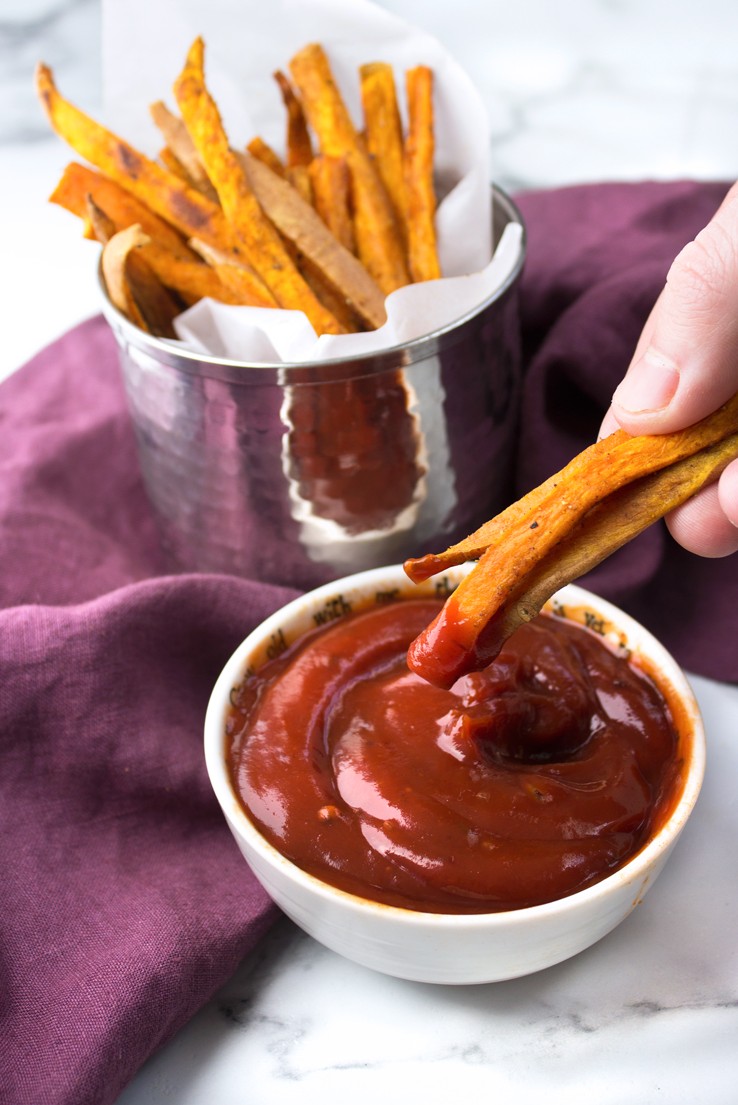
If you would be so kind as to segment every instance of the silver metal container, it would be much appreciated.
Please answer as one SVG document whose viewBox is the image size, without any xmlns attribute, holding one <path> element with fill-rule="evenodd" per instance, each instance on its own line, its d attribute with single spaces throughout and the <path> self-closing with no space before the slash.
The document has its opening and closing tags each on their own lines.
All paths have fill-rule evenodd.
<svg viewBox="0 0 738 1105">
<path fill-rule="evenodd" d="M 241 363 L 187 352 L 138 330 L 105 299 L 104 312 L 115 334 L 145 482 L 172 570 L 220 572 L 307 588 L 354 571 L 390 563 L 443 547 L 465 535 L 508 502 L 520 387 L 518 287 L 525 249 L 505 286 L 473 312 L 427 336 L 370 356 L 300 364 Z M 493 189 L 493 227 L 496 242 L 509 221 L 523 222 L 517 208 L 503 192 Z"/>
</svg>

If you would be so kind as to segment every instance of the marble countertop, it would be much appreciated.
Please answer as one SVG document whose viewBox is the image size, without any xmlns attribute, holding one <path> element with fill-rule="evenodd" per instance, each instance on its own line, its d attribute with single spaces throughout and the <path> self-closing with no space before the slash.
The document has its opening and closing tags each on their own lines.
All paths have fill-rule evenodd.
<svg viewBox="0 0 738 1105">
<path fill-rule="evenodd" d="M 481 1100 L 609 1105 L 658 1103 L 732 1105 L 738 1095 L 738 953 L 734 936 L 738 923 L 738 820 L 732 790 L 738 774 L 738 688 L 694 679 L 708 730 L 708 771 L 700 804 L 658 885 L 629 919 L 600 944 L 566 963 L 526 979 L 482 987 L 434 987 L 388 979 L 339 959 L 282 920 L 227 985 L 167 1048 L 150 1060 L 119 1100 L 122 1105 L 268 1105 L 349 1099 L 355 1105 L 383 1100 Z M 738 6 L 727 0 L 561 0 L 500 1 L 385 0 L 384 6 L 438 36 L 470 74 L 488 106 L 495 179 L 510 191 L 586 181 L 664 178 L 735 179 L 738 175 L 738 65 Z M 3 243 L 0 294 L 5 305 L 0 380 L 64 330 L 99 310 L 93 246 L 81 240 L 76 222 L 45 202 L 69 153 L 50 133 L 32 92 L 32 67 L 40 57 L 52 65 L 67 95 L 94 115 L 103 111 L 99 0 L 5 0 L 1 26 L 3 114 L 0 118 L 0 239 Z"/>
</svg>

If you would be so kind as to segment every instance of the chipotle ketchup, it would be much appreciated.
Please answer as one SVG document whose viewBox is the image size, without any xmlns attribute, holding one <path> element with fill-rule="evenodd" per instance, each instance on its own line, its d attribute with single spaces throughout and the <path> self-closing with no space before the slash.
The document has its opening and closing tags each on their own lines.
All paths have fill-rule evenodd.
<svg viewBox="0 0 738 1105">
<path fill-rule="evenodd" d="M 235 787 L 250 817 L 275 848 L 305 870 L 338 887 L 379 902 L 422 911 L 475 913 L 527 907 L 571 894 L 610 874 L 641 848 L 674 803 L 680 777 L 677 734 L 665 699 L 651 680 L 589 630 L 553 615 L 542 615 L 516 632 L 489 668 L 460 678 L 449 691 L 431 685 L 407 668 L 407 646 L 439 611 L 437 600 L 409 600 L 346 616 L 314 631 L 244 681 L 234 693 L 227 724 L 228 755 Z"/>
</svg>

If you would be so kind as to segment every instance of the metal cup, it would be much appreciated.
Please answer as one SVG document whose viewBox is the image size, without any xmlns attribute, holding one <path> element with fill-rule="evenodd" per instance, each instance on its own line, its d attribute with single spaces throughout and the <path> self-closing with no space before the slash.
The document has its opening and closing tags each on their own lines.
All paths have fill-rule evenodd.
<svg viewBox="0 0 738 1105">
<path fill-rule="evenodd" d="M 509 501 L 513 446 L 521 391 L 518 288 L 525 246 L 506 284 L 471 313 L 426 336 L 372 355 L 310 363 L 270 364 L 243 363 L 184 351 L 135 327 L 104 298 L 104 313 L 115 335 L 145 483 L 172 570 L 222 572 L 306 589 L 351 572 L 398 561 L 443 547 L 470 532 Z M 520 213 L 506 194 L 493 188 L 493 230 L 495 243 L 509 221 L 523 223 Z"/>
</svg>

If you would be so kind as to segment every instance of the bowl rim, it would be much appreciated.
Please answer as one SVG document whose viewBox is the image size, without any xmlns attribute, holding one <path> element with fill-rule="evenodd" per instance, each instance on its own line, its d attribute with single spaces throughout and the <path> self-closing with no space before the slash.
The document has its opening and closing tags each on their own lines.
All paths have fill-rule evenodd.
<svg viewBox="0 0 738 1105">
<path fill-rule="evenodd" d="M 262 860 L 314 896 L 366 917 L 393 919 L 397 923 L 431 928 L 450 925 L 462 931 L 479 927 L 506 928 L 512 925 L 533 925 L 595 903 L 631 883 L 635 887 L 634 905 L 649 882 L 649 872 L 663 854 L 672 847 L 696 805 L 704 777 L 706 754 L 704 726 L 695 694 L 684 671 L 667 649 L 647 628 L 618 607 L 575 583 L 561 588 L 543 608 L 551 610 L 554 605 L 589 607 L 625 633 L 631 650 L 647 659 L 671 694 L 677 697 L 689 722 L 689 757 L 681 793 L 672 810 L 653 836 L 620 868 L 591 885 L 562 898 L 519 909 L 460 914 L 417 910 L 378 902 L 341 889 L 300 868 L 266 840 L 248 816 L 231 782 L 225 751 L 224 719 L 232 690 L 241 681 L 254 651 L 287 623 L 304 614 L 305 606 L 315 608 L 328 598 L 355 590 L 364 595 L 379 582 L 401 584 L 403 593 L 397 602 L 413 597 L 428 597 L 433 579 L 420 586 L 411 584 L 400 564 L 369 569 L 320 585 L 278 608 L 245 637 L 226 662 L 212 690 L 205 715 L 204 732 L 205 762 L 211 785 L 229 826 Z M 457 582 L 474 567 L 465 563 L 443 573 Z M 295 635 L 294 641 L 307 632 L 304 628 Z"/>
</svg>

